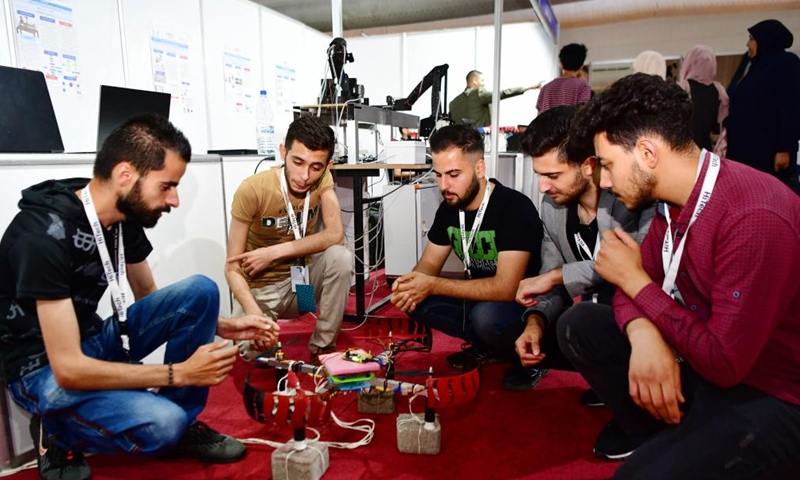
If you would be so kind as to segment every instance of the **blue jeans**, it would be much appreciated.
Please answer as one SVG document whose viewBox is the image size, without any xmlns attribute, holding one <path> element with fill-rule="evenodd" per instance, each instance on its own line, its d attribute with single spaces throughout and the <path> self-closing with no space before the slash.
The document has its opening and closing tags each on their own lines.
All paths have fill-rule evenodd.
<svg viewBox="0 0 800 480">
<path fill-rule="evenodd" d="M 525 308 L 515 302 L 469 302 L 454 298 L 439 296 L 430 296 L 420 304 L 416 308 L 410 315 L 412 319 L 451 336 L 463 339 L 471 343 L 476 343 L 489 348 L 496 352 L 502 351 L 504 344 L 503 339 L 504 333 L 512 323 L 521 323 L 521 316 Z"/>
<path fill-rule="evenodd" d="M 158 394 L 143 390 L 65 390 L 58 385 L 48 364 L 10 384 L 8 389 L 16 402 L 32 414 L 41 416 L 44 428 L 57 444 L 76 451 L 109 454 L 153 454 L 173 447 L 206 404 L 208 387 L 159 388 Z M 159 290 L 136 302 L 128 308 L 128 326 L 130 341 L 130 361 L 139 361 L 166 342 L 165 363 L 179 363 L 190 357 L 198 347 L 213 341 L 219 312 L 219 295 L 217 285 L 207 277 L 194 276 Z M 121 346 L 117 322 L 110 318 L 103 323 L 102 332 L 81 342 L 82 351 L 88 356 L 105 361 L 127 362 Z"/>
</svg>

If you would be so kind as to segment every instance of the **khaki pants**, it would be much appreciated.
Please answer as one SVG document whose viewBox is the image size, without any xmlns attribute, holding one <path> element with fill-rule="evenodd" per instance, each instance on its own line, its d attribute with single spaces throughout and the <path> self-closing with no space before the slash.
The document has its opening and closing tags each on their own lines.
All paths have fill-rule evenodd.
<svg viewBox="0 0 800 480">
<path fill-rule="evenodd" d="M 315 331 L 310 338 L 308 345 L 311 352 L 315 353 L 320 349 L 335 345 L 336 339 L 340 333 L 345 305 L 349 294 L 351 274 L 353 270 L 353 255 L 345 246 L 333 245 L 327 249 L 312 262 L 309 268 L 309 279 L 314 288 L 315 298 L 319 314 L 316 321 Z M 265 315 L 272 320 L 298 317 L 297 299 L 291 288 L 291 278 L 262 287 L 251 289 L 254 298 Z M 249 342 L 242 342 L 239 347 L 246 360 L 252 360 L 262 352 L 249 350 Z M 245 315 L 241 305 L 234 299 L 233 317 Z"/>
</svg>

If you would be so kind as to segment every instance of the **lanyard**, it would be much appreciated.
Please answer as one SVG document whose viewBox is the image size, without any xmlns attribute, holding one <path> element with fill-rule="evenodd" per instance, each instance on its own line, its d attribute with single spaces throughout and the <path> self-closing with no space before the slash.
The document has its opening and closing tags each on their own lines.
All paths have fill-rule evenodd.
<svg viewBox="0 0 800 480">
<path fill-rule="evenodd" d="M 471 279 L 470 268 L 471 261 L 469 251 L 482 222 L 491 192 L 490 183 L 487 179 L 485 194 L 477 211 L 475 219 L 468 240 L 466 235 L 465 220 L 465 214 L 463 210 L 459 209 L 459 214 L 460 228 L 463 256 L 463 261 L 467 277 Z"/>
<path fill-rule="evenodd" d="M 667 227 L 664 238 L 662 250 L 662 260 L 665 276 L 662 286 L 662 290 L 674 298 L 675 294 L 675 284 L 679 266 L 687 240 L 689 229 L 694 223 L 709 201 L 717 179 L 721 164 L 718 156 L 703 149 L 701 153 L 701 161 L 698 167 L 698 176 L 703 164 L 702 159 L 707 156 L 711 158 L 702 187 L 691 218 L 678 247 L 674 250 L 671 228 L 671 220 L 668 206 L 664 204 Z"/>
<path fill-rule="evenodd" d="M 302 238 L 306 235 L 310 198 L 310 191 L 307 191 L 304 202 L 303 218 L 302 223 L 302 235 L 301 235 L 293 207 L 289 199 L 285 175 L 286 170 L 284 166 L 284 172 L 280 176 L 281 192 L 284 199 L 288 215 L 296 241 Z"/>
<path fill-rule="evenodd" d="M 600 236 L 599 231 L 597 237 L 594 252 L 591 251 L 586 243 L 582 237 L 579 233 L 574 233 L 574 238 L 576 243 L 579 247 L 592 261 L 596 260 L 599 251 L 600 241 Z"/>
<path fill-rule="evenodd" d="M 82 200 L 86 214 L 92 229 L 97 249 L 100 255 L 108 285 L 110 289 L 111 298 L 117 319 L 120 325 L 120 335 L 123 349 L 127 354 L 129 350 L 129 339 L 127 332 L 126 290 L 128 285 L 127 278 L 123 236 L 121 222 L 117 224 L 115 239 L 118 267 L 115 273 L 103 232 L 103 229 L 98 217 L 88 185 L 82 191 Z"/>
</svg>

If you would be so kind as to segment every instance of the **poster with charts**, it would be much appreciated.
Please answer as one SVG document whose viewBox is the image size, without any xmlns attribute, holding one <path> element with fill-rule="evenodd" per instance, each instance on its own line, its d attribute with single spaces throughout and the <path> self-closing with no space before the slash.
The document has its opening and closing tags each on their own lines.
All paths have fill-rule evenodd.
<svg viewBox="0 0 800 480">
<path fill-rule="evenodd" d="M 296 103 L 295 98 L 296 70 L 292 66 L 285 64 L 277 64 L 275 68 L 276 79 L 275 84 L 275 93 L 274 97 L 276 113 L 286 115 L 291 119 L 293 107 Z"/>
<path fill-rule="evenodd" d="M 76 33 L 73 17 L 74 0 L 13 0 L 13 29 L 19 68 L 43 72 L 52 98 L 55 94 L 81 95 L 81 78 Z"/>
<path fill-rule="evenodd" d="M 256 96 L 258 92 L 253 84 L 252 74 L 251 59 L 249 56 L 236 49 L 226 49 L 223 53 L 223 67 L 225 94 L 225 101 L 228 111 L 236 114 L 249 116 L 254 114 Z"/>
<path fill-rule="evenodd" d="M 170 111 L 188 114 L 194 113 L 194 93 L 191 80 L 191 66 L 190 47 L 186 36 L 160 30 L 153 30 L 150 37 L 151 55 L 153 84 L 155 92 L 163 92 L 172 94 Z"/>
</svg>

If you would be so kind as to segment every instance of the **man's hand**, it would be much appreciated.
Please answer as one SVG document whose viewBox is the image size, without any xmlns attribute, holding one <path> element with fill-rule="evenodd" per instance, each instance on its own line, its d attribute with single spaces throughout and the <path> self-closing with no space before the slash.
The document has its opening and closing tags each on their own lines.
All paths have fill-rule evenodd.
<svg viewBox="0 0 800 480">
<path fill-rule="evenodd" d="M 544 83 L 544 80 L 540 80 L 540 81 L 534 84 L 525 87 L 525 91 L 530 90 L 538 89 L 542 87 Z"/>
<path fill-rule="evenodd" d="M 557 285 L 563 283 L 562 269 L 558 268 L 537 276 L 525 279 L 520 282 L 515 298 L 516 302 L 524 306 L 529 307 L 537 303 L 535 297 L 546 293 L 553 289 Z"/>
<path fill-rule="evenodd" d="M 224 381 L 231 370 L 236 359 L 238 349 L 230 346 L 228 339 L 200 346 L 191 357 L 182 363 L 174 365 L 174 383 L 175 387 L 194 386 L 200 387 L 217 385 Z"/>
<path fill-rule="evenodd" d="M 275 250 L 274 246 L 258 248 L 254 250 L 230 257 L 227 261 L 229 263 L 235 263 L 239 262 L 242 269 L 248 276 L 252 277 L 265 269 L 278 259 Z"/>
<path fill-rule="evenodd" d="M 607 230 L 603 232 L 601 247 L 595 262 L 595 270 L 607 281 L 620 287 L 630 298 L 634 298 L 638 292 L 652 281 L 642 267 L 640 247 L 634 238 L 623 230 L 618 227 L 613 230 Z"/>
<path fill-rule="evenodd" d="M 537 314 L 532 314 L 528 316 L 526 328 L 518 338 L 515 343 L 515 349 L 524 367 L 530 367 L 539 363 L 545 358 L 545 354 L 540 351 L 540 344 L 543 333 L 543 321 Z"/>
<path fill-rule="evenodd" d="M 392 285 L 392 293 L 391 302 L 396 305 L 399 309 L 407 313 L 413 312 L 417 305 L 431 295 L 433 287 L 436 277 L 429 276 L 419 272 L 412 272 L 398 278 Z"/>
<path fill-rule="evenodd" d="M 627 326 L 632 348 L 629 369 L 629 393 L 635 404 L 646 410 L 655 418 L 670 424 L 678 424 L 681 420 L 679 405 L 685 402 L 682 392 L 680 366 L 668 344 L 664 341 L 657 329 L 646 319 L 636 319 Z"/>
<path fill-rule="evenodd" d="M 237 318 L 218 318 L 217 334 L 224 338 L 232 340 L 250 340 L 257 350 L 266 350 L 272 347 L 277 343 L 280 327 L 276 322 L 263 316 L 255 315 L 247 315 Z"/>
<path fill-rule="evenodd" d="M 774 157 L 774 170 L 777 172 L 785 169 L 789 167 L 790 160 L 790 156 L 789 152 L 777 152 Z"/>
</svg>

